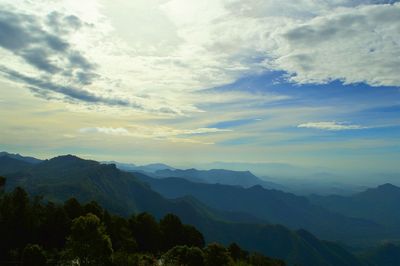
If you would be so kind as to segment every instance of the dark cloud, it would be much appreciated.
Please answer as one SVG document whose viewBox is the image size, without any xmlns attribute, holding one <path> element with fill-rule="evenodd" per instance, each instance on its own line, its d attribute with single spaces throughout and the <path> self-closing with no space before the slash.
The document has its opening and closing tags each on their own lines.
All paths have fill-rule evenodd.
<svg viewBox="0 0 400 266">
<path fill-rule="evenodd" d="M 13 66 L 0 67 L 0 71 L 6 76 L 11 79 L 25 84 L 32 92 L 36 96 L 50 100 L 55 98 L 54 92 L 60 95 L 67 101 L 80 101 L 88 103 L 96 103 L 117 106 L 128 106 L 136 108 L 141 108 L 141 106 L 123 99 L 108 98 L 95 95 L 84 89 L 84 86 L 89 85 L 99 76 L 95 71 L 97 66 L 92 63 L 79 51 L 73 48 L 67 41 L 70 32 L 77 30 L 85 24 L 78 17 L 71 15 L 67 15 L 57 12 L 52 12 L 43 19 L 30 15 L 7 11 L 0 10 L 0 47 L 4 48 L 24 60 L 26 63 L 40 71 L 36 77 L 31 77 L 11 68 Z M 61 85 L 54 82 L 59 77 L 67 81 L 66 84 Z"/>
<path fill-rule="evenodd" d="M 32 77 L 27 76 L 16 71 L 9 69 L 5 67 L 0 67 L 0 72 L 1 72 L 10 79 L 15 81 L 20 82 L 27 84 L 28 88 L 36 94 L 34 95 L 47 99 L 54 99 L 53 93 L 57 93 L 67 97 L 67 100 L 71 100 L 88 103 L 102 104 L 110 106 L 116 106 L 129 107 L 142 110 L 144 108 L 139 104 L 135 103 L 125 99 L 115 98 L 110 98 L 96 95 L 88 91 L 72 86 L 64 86 L 53 82 L 49 80 L 40 79 Z"/>
<path fill-rule="evenodd" d="M 74 15 L 70 15 L 66 16 L 56 11 L 50 12 L 47 16 L 46 24 L 55 32 L 64 34 L 78 29 L 82 27 L 84 24 L 78 17 Z"/>
<path fill-rule="evenodd" d="M 79 51 L 72 49 L 70 44 L 67 42 L 68 32 L 80 28 L 83 24 L 77 16 L 66 16 L 58 12 L 53 12 L 48 15 L 45 23 L 47 27 L 36 17 L 29 15 L 6 11 L 0 11 L 0 46 L 10 51 L 25 60 L 25 62 L 49 75 L 59 74 L 74 79 L 70 81 L 85 85 L 90 84 L 97 75 L 94 72 L 96 66 L 83 56 Z"/>
<path fill-rule="evenodd" d="M 31 65 L 36 67 L 36 68 L 49 73 L 54 74 L 62 70 L 55 65 L 50 62 L 49 55 L 47 51 L 43 49 L 33 48 L 31 49 L 27 49 L 21 52 L 20 54 L 25 60 L 25 61 Z"/>
</svg>

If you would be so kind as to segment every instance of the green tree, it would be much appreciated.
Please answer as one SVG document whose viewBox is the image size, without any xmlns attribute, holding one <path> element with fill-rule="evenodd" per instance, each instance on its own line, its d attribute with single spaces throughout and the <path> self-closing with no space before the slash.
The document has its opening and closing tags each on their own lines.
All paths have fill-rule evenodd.
<svg viewBox="0 0 400 266">
<path fill-rule="evenodd" d="M 231 243 L 228 248 L 230 255 L 235 262 L 240 260 L 244 260 L 244 261 L 248 260 L 248 252 L 244 250 L 241 249 L 240 246 L 235 243 Z"/>
<path fill-rule="evenodd" d="M 73 260 L 77 260 L 80 265 L 88 265 L 92 266 L 99 265 L 110 265 L 112 261 L 112 257 L 113 251 L 111 241 L 107 234 L 104 226 L 98 217 L 90 213 L 85 216 L 82 216 L 73 220 L 71 228 L 71 234 L 67 241 L 67 257 Z"/>
<path fill-rule="evenodd" d="M 114 215 L 110 215 L 107 211 L 105 211 L 103 220 L 106 227 L 107 233 L 110 237 L 113 244 L 114 251 L 121 251 L 129 253 L 134 253 L 137 249 L 137 245 L 136 241 L 133 237 L 132 233 L 129 228 L 128 220 L 122 217 Z"/>
<path fill-rule="evenodd" d="M 183 232 L 184 230 L 184 240 L 183 244 L 190 246 L 194 246 L 196 247 L 203 248 L 205 245 L 205 241 L 203 236 L 201 232 L 197 230 L 194 226 L 188 225 L 184 225 Z"/>
<path fill-rule="evenodd" d="M 153 216 L 147 213 L 141 213 L 136 216 L 131 217 L 129 220 L 129 226 L 134 238 L 136 241 L 138 246 L 138 250 L 144 252 L 156 253 L 160 250 L 162 243 L 162 237 L 159 225 Z"/>
<path fill-rule="evenodd" d="M 233 265 L 233 262 L 227 249 L 223 246 L 219 244 L 215 243 L 211 243 L 206 247 L 204 252 L 205 254 L 205 265 L 208 266 L 228 266 Z"/>
<path fill-rule="evenodd" d="M 103 209 L 96 201 L 92 201 L 84 205 L 83 209 L 84 209 L 85 214 L 90 213 L 94 214 L 95 215 L 100 218 L 103 218 Z"/>
<path fill-rule="evenodd" d="M 43 244 L 44 248 L 55 248 L 60 249 L 64 247 L 66 238 L 70 232 L 71 222 L 66 213 L 65 209 L 61 206 L 59 206 L 49 201 L 43 209 L 43 215 L 41 215 L 40 236 L 40 243 Z"/>
<path fill-rule="evenodd" d="M 251 253 L 249 260 L 252 265 L 263 266 L 285 266 L 285 265 L 284 261 L 269 258 L 261 254 L 257 253 L 253 253 L 252 255 Z"/>
<path fill-rule="evenodd" d="M 180 218 L 175 215 L 171 214 L 167 214 L 164 218 L 160 220 L 160 229 L 162 233 L 163 237 L 164 246 L 164 250 L 168 250 L 175 246 L 183 244 L 184 240 L 183 224 L 182 224 Z"/>
<path fill-rule="evenodd" d="M 196 247 L 180 246 L 175 246 L 167 252 L 162 256 L 163 264 L 167 266 L 173 266 L 177 265 L 184 266 L 204 266 L 204 256 L 203 252 L 200 248 Z"/>
<path fill-rule="evenodd" d="M 84 212 L 83 208 L 76 198 L 71 198 L 64 202 L 64 208 L 69 218 L 72 220 L 79 217 L 84 214 Z"/>
<path fill-rule="evenodd" d="M 0 176 L 0 193 L 3 191 L 6 183 L 6 178 L 2 176 Z"/>
<path fill-rule="evenodd" d="M 35 245 L 29 244 L 24 248 L 22 256 L 22 265 L 25 266 L 42 266 L 46 265 L 46 261 L 47 261 L 45 254 L 42 248 L 38 245 Z"/>
</svg>

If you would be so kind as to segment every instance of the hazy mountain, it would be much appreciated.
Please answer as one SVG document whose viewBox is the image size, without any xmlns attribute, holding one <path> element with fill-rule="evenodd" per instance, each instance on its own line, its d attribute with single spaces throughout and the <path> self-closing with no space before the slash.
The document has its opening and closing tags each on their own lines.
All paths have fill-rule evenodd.
<svg viewBox="0 0 400 266">
<path fill-rule="evenodd" d="M 159 179 L 142 176 L 138 177 L 150 185 L 152 189 L 169 198 L 178 198 L 187 195 L 191 195 L 211 207 L 222 210 L 240 212 L 246 212 L 271 222 L 285 225 L 295 229 L 300 228 L 304 228 L 325 239 L 345 241 L 350 241 L 353 243 L 362 243 L 385 236 L 382 227 L 373 222 L 362 219 L 350 218 L 340 214 L 335 213 L 310 203 L 307 198 L 276 190 L 272 190 L 266 189 L 258 185 L 248 188 L 244 188 L 237 186 L 214 184 L 195 183 L 181 178 L 171 178 Z"/>
<path fill-rule="evenodd" d="M 156 171 L 153 176 L 160 178 L 177 177 L 186 179 L 191 181 L 198 182 L 214 184 L 220 184 L 235 185 L 245 187 L 250 187 L 256 185 L 260 185 L 264 187 L 271 188 L 281 188 L 282 186 L 271 182 L 265 181 L 252 174 L 250 171 L 236 171 L 220 169 L 202 170 L 192 169 L 183 170 L 179 169 L 172 170 L 168 169 Z"/>
<path fill-rule="evenodd" d="M 19 154 L 14 154 L 6 152 L 2 151 L 4 152 L 0 152 L 0 157 L 4 157 L 4 156 L 26 162 L 32 164 L 40 163 L 42 160 L 32 157 L 27 156 L 23 156 Z"/>
<path fill-rule="evenodd" d="M 108 161 L 103 163 L 112 163 L 116 165 L 118 169 L 125 171 L 133 172 L 137 172 L 148 173 L 150 174 L 160 170 L 166 170 L 164 169 L 172 170 L 176 169 L 168 165 L 161 163 L 155 163 L 144 165 L 140 165 L 140 166 L 130 163 L 121 163 L 113 161 Z"/>
<path fill-rule="evenodd" d="M 27 162 L 12 158 L 8 156 L 1 156 L 0 159 L 0 175 L 6 175 L 10 173 L 13 173 L 18 171 L 22 171 L 28 169 L 33 165 Z"/>
<path fill-rule="evenodd" d="M 24 187 L 33 195 L 43 195 L 45 199 L 56 201 L 63 201 L 73 196 L 83 202 L 91 200 L 95 200 L 111 211 L 126 215 L 135 212 L 147 211 L 159 218 L 169 212 L 177 214 L 186 223 L 193 224 L 201 230 L 208 241 L 216 241 L 227 243 L 234 241 L 251 250 L 256 250 L 270 256 L 285 259 L 290 265 L 296 263 L 300 265 L 360 265 L 356 258 L 339 246 L 318 240 L 309 233 L 292 231 L 282 226 L 242 223 L 253 218 L 243 215 L 216 211 L 192 198 L 184 198 L 172 200 L 168 200 L 137 179 L 134 175 L 118 170 L 114 164 L 107 165 L 88 160 L 84 160 L 68 154 L 44 161 L 31 167 L 13 174 L 7 174 L 7 191 L 18 185 Z M 8 158 L 12 164 L 19 160 Z M 241 223 L 229 221 L 229 219 L 237 221 L 242 219 Z M 0 168 L 5 166 L 1 163 Z"/>
<path fill-rule="evenodd" d="M 362 255 L 362 258 L 368 262 L 368 265 L 375 266 L 396 266 L 400 265 L 400 246 L 390 243 L 386 243 L 374 249 L 369 251 Z"/>
<path fill-rule="evenodd" d="M 368 219 L 388 226 L 400 231 L 400 214 L 399 210 L 400 196 L 400 188 L 391 184 L 384 184 L 375 188 L 367 189 L 366 191 L 349 196 L 339 196 L 335 195 L 327 196 L 320 196 L 314 195 L 310 196 L 310 200 L 314 203 L 336 212 L 338 212 L 348 216 Z"/>
</svg>

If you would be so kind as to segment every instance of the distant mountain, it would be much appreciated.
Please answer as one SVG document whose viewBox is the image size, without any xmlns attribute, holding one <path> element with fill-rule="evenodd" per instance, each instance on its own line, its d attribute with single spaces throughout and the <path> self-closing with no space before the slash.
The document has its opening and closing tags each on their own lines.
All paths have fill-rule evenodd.
<svg viewBox="0 0 400 266">
<path fill-rule="evenodd" d="M 255 185 L 260 185 L 267 188 L 281 188 L 281 186 L 277 184 L 263 180 L 254 175 L 249 171 L 236 171 L 220 169 L 202 170 L 193 169 L 193 168 L 185 170 L 176 169 L 174 170 L 168 169 L 156 171 L 153 176 L 155 177 L 162 178 L 174 177 L 183 178 L 191 181 L 204 183 L 217 184 L 221 184 L 241 186 L 246 188 L 251 187 Z"/>
<path fill-rule="evenodd" d="M 400 213 L 399 209 L 400 199 L 400 188 L 388 183 L 387 184 L 381 185 L 375 188 L 367 189 L 366 191 L 349 196 L 338 196 L 334 195 L 330 196 L 321 196 L 313 195 L 309 197 L 312 202 L 330 210 L 349 216 L 368 219 L 390 227 L 400 232 Z"/>
<path fill-rule="evenodd" d="M 125 171 L 131 172 L 135 172 L 148 173 L 150 174 L 160 170 L 172 170 L 176 169 L 168 165 L 160 163 L 155 163 L 144 165 L 140 165 L 140 166 L 130 163 L 121 163 L 113 161 L 103 162 L 105 163 L 112 163 L 116 165 L 118 169 Z"/>
<path fill-rule="evenodd" d="M 369 251 L 362 255 L 363 259 L 368 262 L 368 265 L 375 266 L 399 266 L 400 264 L 400 246 L 391 243 L 387 243 L 380 246 L 379 247 Z"/>
<path fill-rule="evenodd" d="M 211 207 L 222 210 L 236 212 L 246 212 L 255 216 L 273 223 L 282 224 L 294 229 L 303 228 L 310 231 L 320 237 L 326 239 L 343 241 L 364 242 L 370 237 L 376 239 L 376 234 L 384 235 L 383 228 L 375 223 L 362 219 L 350 218 L 340 214 L 332 212 L 310 203 L 307 198 L 276 190 L 265 189 L 259 185 L 248 188 L 244 188 L 237 186 L 214 184 L 195 183 L 181 178 L 170 178 L 160 179 L 143 176 L 137 176 L 143 181 L 149 184 L 151 188 L 168 198 L 177 198 L 188 195 L 192 196 Z"/>
<path fill-rule="evenodd" d="M 190 197 L 168 200 L 137 179 L 133 174 L 121 171 L 113 164 L 102 164 L 95 161 L 81 159 L 71 155 L 52 158 L 27 168 L 23 171 L 7 174 L 7 191 L 16 186 L 22 186 L 33 195 L 43 195 L 45 199 L 59 202 L 74 197 L 83 202 L 95 200 L 110 211 L 126 215 L 136 212 L 148 211 L 157 217 L 161 217 L 168 213 L 175 213 L 186 223 L 193 224 L 202 231 L 208 241 L 218 241 L 225 244 L 236 241 L 246 249 L 258 251 L 270 256 L 286 260 L 288 264 L 309 265 L 361 265 L 357 259 L 338 245 L 318 240 L 310 234 L 303 231 L 292 231 L 282 226 L 250 223 L 254 219 L 250 216 L 232 212 L 216 211 Z M 12 164 L 19 160 L 8 158 Z M 0 164 L 0 173 L 3 169 L 4 164 Z"/>
<path fill-rule="evenodd" d="M 12 158 L 8 156 L 1 156 L 0 159 L 0 175 L 5 175 L 19 171 L 23 171 L 32 167 L 32 164 L 28 163 L 27 162 Z"/>
<path fill-rule="evenodd" d="M 21 161 L 26 162 L 32 164 L 36 164 L 41 162 L 42 160 L 32 157 L 27 156 L 23 156 L 19 154 L 14 154 L 6 152 L 0 152 L 0 158 L 3 157 L 7 157 Z"/>
</svg>

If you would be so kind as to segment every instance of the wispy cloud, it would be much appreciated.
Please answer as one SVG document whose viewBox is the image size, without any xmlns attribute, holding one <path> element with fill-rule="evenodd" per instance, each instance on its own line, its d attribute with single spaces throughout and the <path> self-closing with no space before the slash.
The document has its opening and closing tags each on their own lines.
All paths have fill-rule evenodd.
<svg viewBox="0 0 400 266">
<path fill-rule="evenodd" d="M 38 81 L 34 87 L 25 79 L 17 79 L 39 96 L 49 100 L 60 99 L 69 102 L 71 98 L 70 90 L 56 90 L 49 87 L 72 88 L 80 95 L 90 95 L 91 97 L 75 97 L 75 104 L 111 106 L 117 108 L 175 116 L 189 115 L 203 110 L 200 106 L 205 103 L 216 105 L 227 102 L 248 101 L 249 105 L 257 103 L 261 100 L 274 101 L 282 100 L 286 96 L 276 95 L 244 95 L 220 92 L 199 97 L 191 92 L 228 84 L 244 76 L 275 70 L 287 72 L 290 80 L 297 83 L 323 83 L 337 79 L 348 83 L 365 82 L 371 85 L 400 85 L 397 69 L 399 63 L 399 26 L 400 3 L 388 4 L 394 1 L 302 1 L 282 3 L 276 0 L 260 1 L 238 1 L 206 0 L 201 3 L 193 0 L 147 1 L 119 1 L 118 9 L 113 2 L 99 4 L 97 0 L 85 1 L 84 5 L 66 1 L 49 2 L 45 1 L 16 2 L 11 0 L 4 0 L 0 8 L 0 54 L 7 62 L 7 68 L 17 74 Z M 119 10 L 131 10 L 139 15 L 125 14 Z M 129 25 L 136 25 L 135 35 Z M 93 101 L 92 95 L 101 100 Z M 140 13 L 148 14 L 145 19 Z"/>
<path fill-rule="evenodd" d="M 133 126 L 128 129 L 121 127 L 88 127 L 79 129 L 79 133 L 90 134 L 103 134 L 115 136 L 127 136 L 141 138 L 149 138 L 161 140 L 165 140 L 175 142 L 191 143 L 210 144 L 214 144 L 211 142 L 198 140 L 192 137 L 194 136 L 226 132 L 232 131 L 227 129 L 211 128 L 181 129 L 177 129 L 169 127 L 161 126 L 149 127 L 151 126 Z"/>
<path fill-rule="evenodd" d="M 350 124 L 345 122 L 337 122 L 331 121 L 329 122 L 311 122 L 300 124 L 296 127 L 301 128 L 310 128 L 324 130 L 332 131 L 351 130 L 365 129 L 366 127 L 359 125 Z"/>
<path fill-rule="evenodd" d="M 119 127 L 118 128 L 106 127 L 92 127 L 90 128 L 83 128 L 79 129 L 79 132 L 82 133 L 101 133 L 109 135 L 122 136 L 129 136 L 130 134 L 130 133 L 127 129 Z"/>
</svg>

